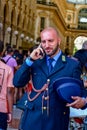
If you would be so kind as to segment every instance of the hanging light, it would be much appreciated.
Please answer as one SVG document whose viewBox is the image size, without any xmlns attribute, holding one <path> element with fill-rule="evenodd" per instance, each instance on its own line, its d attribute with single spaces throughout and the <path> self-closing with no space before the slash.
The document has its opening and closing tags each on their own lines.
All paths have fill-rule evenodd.
<svg viewBox="0 0 87 130">
<path fill-rule="evenodd" d="M 8 27 L 7 30 L 8 33 L 10 33 L 12 29 L 10 28 L 12 27 Z"/>
<path fill-rule="evenodd" d="M 23 40 L 24 36 L 23 32 L 20 36 L 21 40 L 22 38 Z"/>
<path fill-rule="evenodd" d="M 33 38 L 29 38 L 31 39 L 28 41 L 32 42 L 33 40 Z"/>
<path fill-rule="evenodd" d="M 36 45 L 37 42 L 35 38 L 34 42 Z"/>
<path fill-rule="evenodd" d="M 1 22 L 0 25 L 0 31 L 3 27 L 3 24 Z"/>
<path fill-rule="evenodd" d="M 13 32 L 15 33 L 13 34 L 18 35 L 18 31 L 17 30 Z"/>
<path fill-rule="evenodd" d="M 38 41 L 37 40 L 36 45 L 39 45 L 41 43 Z"/>
<path fill-rule="evenodd" d="M 29 37 L 27 35 L 25 39 L 26 39 L 27 42 L 29 39 Z"/>
</svg>

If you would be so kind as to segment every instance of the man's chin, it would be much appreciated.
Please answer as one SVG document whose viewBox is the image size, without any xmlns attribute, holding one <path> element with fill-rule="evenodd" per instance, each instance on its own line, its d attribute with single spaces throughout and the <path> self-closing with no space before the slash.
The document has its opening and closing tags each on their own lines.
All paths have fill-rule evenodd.
<svg viewBox="0 0 87 130">
<path fill-rule="evenodd" d="M 46 55 L 50 56 L 54 55 L 51 53 L 46 53 Z"/>
</svg>

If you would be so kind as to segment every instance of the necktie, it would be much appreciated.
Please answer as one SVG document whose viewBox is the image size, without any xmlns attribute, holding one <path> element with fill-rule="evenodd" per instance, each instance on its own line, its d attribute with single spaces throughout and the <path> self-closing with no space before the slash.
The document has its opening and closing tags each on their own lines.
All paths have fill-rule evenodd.
<svg viewBox="0 0 87 130">
<path fill-rule="evenodd" d="M 49 71 L 50 73 L 53 68 L 52 62 L 55 60 L 52 58 L 50 58 L 49 61 Z"/>
</svg>

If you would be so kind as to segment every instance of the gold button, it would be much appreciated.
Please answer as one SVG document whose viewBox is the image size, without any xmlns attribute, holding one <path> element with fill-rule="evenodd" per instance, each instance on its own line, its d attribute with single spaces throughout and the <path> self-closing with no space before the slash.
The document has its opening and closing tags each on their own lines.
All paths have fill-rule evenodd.
<svg viewBox="0 0 87 130">
<path fill-rule="evenodd" d="M 64 116 L 66 113 L 67 112 L 64 112 Z"/>
<path fill-rule="evenodd" d="M 48 91 L 48 88 L 46 88 L 46 91 Z"/>
<path fill-rule="evenodd" d="M 48 108 L 44 107 L 43 106 L 43 110 L 46 110 Z"/>
<path fill-rule="evenodd" d="M 48 95 L 46 98 L 45 96 L 45 100 L 48 100 L 49 99 Z"/>
</svg>

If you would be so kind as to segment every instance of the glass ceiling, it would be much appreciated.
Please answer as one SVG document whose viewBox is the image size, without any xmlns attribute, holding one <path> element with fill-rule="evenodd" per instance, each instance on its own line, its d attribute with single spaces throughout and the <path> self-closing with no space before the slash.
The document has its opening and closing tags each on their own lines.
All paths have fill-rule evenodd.
<svg viewBox="0 0 87 130">
<path fill-rule="evenodd" d="M 87 0 L 65 0 L 68 2 L 75 4 L 87 4 Z"/>
<path fill-rule="evenodd" d="M 74 42 L 74 44 L 77 50 L 81 49 L 83 44 L 83 42 L 87 40 L 87 37 L 83 36 L 80 36 L 76 38 Z"/>
</svg>

